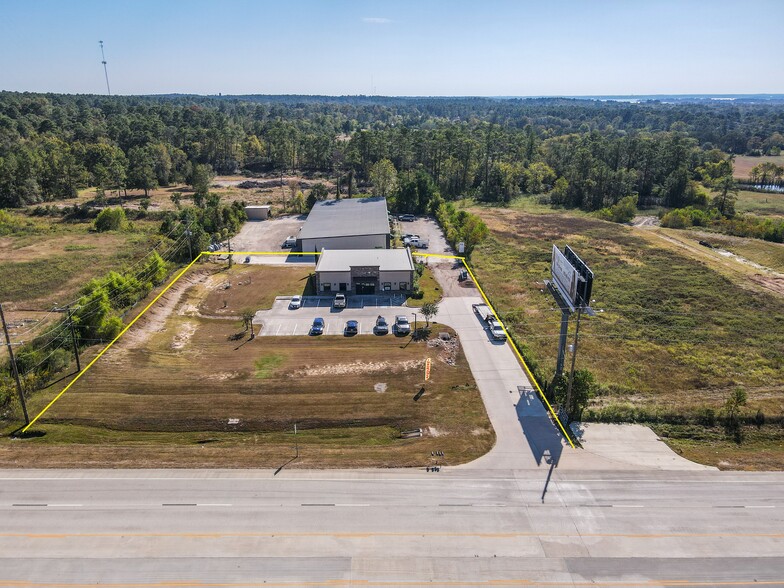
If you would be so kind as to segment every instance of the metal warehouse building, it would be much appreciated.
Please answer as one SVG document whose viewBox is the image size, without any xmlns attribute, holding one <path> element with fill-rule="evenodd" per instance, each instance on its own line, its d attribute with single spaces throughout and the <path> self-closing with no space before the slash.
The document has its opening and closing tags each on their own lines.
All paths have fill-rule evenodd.
<svg viewBox="0 0 784 588">
<path fill-rule="evenodd" d="M 330 292 L 344 292 L 358 294 L 398 293 L 410 290 L 414 277 L 414 264 L 409 248 L 401 249 L 325 250 L 320 254 L 316 269 L 316 286 L 319 293 Z"/>
<path fill-rule="evenodd" d="M 333 250 L 340 249 L 388 249 L 390 245 L 390 229 L 386 198 L 363 198 L 357 199 L 325 200 L 315 204 L 297 238 L 297 246 L 301 252 L 317 252 L 323 249 Z"/>
</svg>

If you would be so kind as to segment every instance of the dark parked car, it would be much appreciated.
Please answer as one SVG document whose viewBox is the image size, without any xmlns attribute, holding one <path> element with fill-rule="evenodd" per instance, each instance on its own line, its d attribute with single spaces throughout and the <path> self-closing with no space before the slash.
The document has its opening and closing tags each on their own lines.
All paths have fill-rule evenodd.
<svg viewBox="0 0 784 588">
<path fill-rule="evenodd" d="M 358 322 L 354 320 L 347 321 L 344 333 L 346 336 L 350 336 L 358 334 Z"/>
<path fill-rule="evenodd" d="M 310 333 L 313 335 L 318 335 L 323 334 L 324 330 L 324 319 L 320 317 L 316 317 L 313 322 L 311 328 Z"/>
<path fill-rule="evenodd" d="M 412 214 L 402 214 L 398 216 L 400 221 L 408 222 L 412 222 L 416 220 L 416 217 Z"/>
<path fill-rule="evenodd" d="M 389 331 L 389 326 L 384 316 L 378 316 L 376 321 L 374 331 L 375 329 L 376 334 L 381 335 L 386 335 Z"/>
</svg>

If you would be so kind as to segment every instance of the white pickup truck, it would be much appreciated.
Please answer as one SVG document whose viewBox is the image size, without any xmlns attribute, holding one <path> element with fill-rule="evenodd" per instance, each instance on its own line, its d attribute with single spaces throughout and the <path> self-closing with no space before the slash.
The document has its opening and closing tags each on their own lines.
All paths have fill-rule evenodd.
<svg viewBox="0 0 784 588">
<path fill-rule="evenodd" d="M 473 304 L 472 307 L 474 311 L 487 326 L 494 340 L 505 340 L 507 337 L 503 327 L 500 322 L 487 304 Z"/>
</svg>

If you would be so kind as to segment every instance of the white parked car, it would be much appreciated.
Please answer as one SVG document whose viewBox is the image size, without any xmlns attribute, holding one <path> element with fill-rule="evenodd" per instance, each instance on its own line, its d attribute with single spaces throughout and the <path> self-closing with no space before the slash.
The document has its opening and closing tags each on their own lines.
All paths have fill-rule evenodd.
<svg viewBox="0 0 784 588">
<path fill-rule="evenodd" d="M 294 295 L 291 299 L 289 306 L 290 309 L 297 309 L 301 307 L 302 303 L 302 296 L 298 295 Z"/>
</svg>

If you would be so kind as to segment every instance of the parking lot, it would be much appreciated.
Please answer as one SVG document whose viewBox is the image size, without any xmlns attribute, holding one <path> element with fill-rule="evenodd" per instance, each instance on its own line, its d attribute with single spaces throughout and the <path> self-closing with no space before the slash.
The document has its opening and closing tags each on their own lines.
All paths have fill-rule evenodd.
<svg viewBox="0 0 784 588">
<path fill-rule="evenodd" d="M 454 253 L 447 243 L 442 230 L 434 219 L 425 217 L 420 217 L 413 221 L 400 221 L 396 218 L 395 222 L 401 235 L 408 233 L 419 235 L 420 238 L 428 242 L 428 248 L 420 250 L 424 253 L 439 254 L 450 254 Z"/>
<path fill-rule="evenodd" d="M 413 310 L 402 305 L 404 297 L 372 296 L 348 296 L 348 304 L 346 309 L 332 309 L 333 297 L 304 297 L 302 307 L 295 309 L 289 308 L 291 297 L 278 297 L 270 310 L 257 311 L 253 321 L 254 325 L 261 327 L 260 336 L 275 336 L 308 335 L 314 319 L 319 316 L 325 320 L 324 335 L 341 335 L 348 320 L 357 320 L 359 334 L 372 334 L 376 319 L 380 315 L 385 317 L 390 326 L 390 335 L 396 315 L 405 315 L 413 325 L 414 317 Z"/>
<path fill-rule="evenodd" d="M 289 236 L 297 236 L 305 220 L 305 215 L 299 216 L 287 216 L 259 221 L 249 221 L 245 223 L 240 231 L 232 240 L 232 247 L 234 251 L 280 251 L 282 255 L 287 254 L 289 250 L 282 247 L 284 240 Z M 252 258 L 252 262 L 257 262 L 256 258 Z"/>
</svg>

